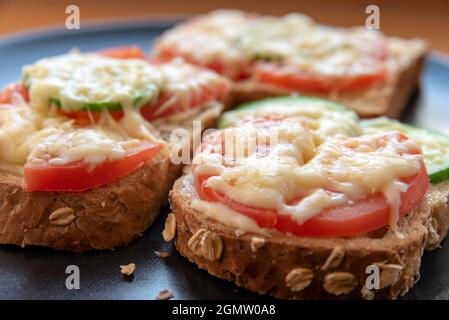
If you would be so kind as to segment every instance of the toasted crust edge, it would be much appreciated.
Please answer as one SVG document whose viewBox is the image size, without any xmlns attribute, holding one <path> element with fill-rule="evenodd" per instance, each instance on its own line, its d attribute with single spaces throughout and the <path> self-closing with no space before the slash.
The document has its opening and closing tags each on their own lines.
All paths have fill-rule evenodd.
<svg viewBox="0 0 449 320">
<path fill-rule="evenodd" d="M 268 237 L 249 233 L 238 235 L 234 229 L 212 220 L 191 207 L 190 203 L 196 196 L 189 176 L 184 176 L 177 180 L 170 194 L 170 202 L 177 224 L 175 245 L 180 254 L 202 269 L 219 278 L 231 281 L 254 292 L 271 295 L 277 298 L 287 299 L 395 299 L 405 294 L 419 278 L 419 269 L 422 255 L 428 236 L 427 221 L 438 212 L 447 216 L 447 201 L 443 207 L 441 199 L 435 200 L 435 190 L 430 190 L 419 206 L 402 219 L 402 231 L 406 233 L 406 239 L 402 240 L 395 237 L 391 230 L 381 238 L 370 238 L 366 237 L 331 239 L 320 239 L 279 236 Z M 367 277 L 366 266 L 380 263 L 402 267 L 396 282 L 380 290 L 368 291 L 363 285 Z M 189 241 L 196 232 L 202 228 L 221 238 L 223 252 L 219 259 L 212 261 L 192 251 Z M 357 284 L 349 293 L 336 295 L 327 291 L 324 286 L 324 282 L 330 279 L 325 277 L 336 272 L 352 274 Z M 286 283 L 287 274 L 297 268 L 304 268 L 312 271 L 313 277 L 309 285 L 301 291 L 292 291 Z M 324 271 L 322 269 L 335 247 L 340 247 L 345 251 L 344 257 L 338 266 Z M 266 243 L 254 252 L 251 247 L 252 237 L 264 238 Z"/>
<path fill-rule="evenodd" d="M 107 249 L 127 244 L 141 235 L 152 223 L 158 215 L 160 207 L 164 203 L 170 188 L 176 176 L 167 174 L 169 166 L 169 157 L 160 154 L 134 172 L 114 182 L 83 192 L 74 193 L 62 192 L 28 192 L 22 189 L 22 177 L 0 172 L 0 243 L 18 245 L 24 247 L 30 245 L 45 246 L 60 250 L 82 252 L 93 249 Z M 56 219 L 54 212 L 62 208 L 70 208 L 62 210 L 70 211 L 73 217 L 64 222 Z"/>
<path fill-rule="evenodd" d="M 60 250 L 72 251 L 81 253 L 93 249 L 103 250 L 125 245 L 142 235 L 151 225 L 160 213 L 161 206 L 165 205 L 168 200 L 168 194 L 174 182 L 182 173 L 183 164 L 174 164 L 168 155 L 160 155 L 129 175 L 107 185 L 80 193 L 46 192 L 27 192 L 22 189 L 22 177 L 0 171 L 0 244 L 12 244 L 24 247 L 29 245 L 44 246 Z M 192 131 L 192 120 L 202 119 L 202 130 L 209 128 L 214 126 L 220 114 L 230 106 L 230 96 L 226 96 L 224 100 L 219 102 L 219 112 L 215 115 L 208 114 L 208 108 L 198 115 L 187 120 L 182 124 L 186 130 Z M 68 208 L 73 209 L 75 217 L 72 222 L 62 225 L 51 224 L 49 219 L 52 213 L 61 208 Z M 161 136 L 169 143 L 169 134 Z"/>
</svg>

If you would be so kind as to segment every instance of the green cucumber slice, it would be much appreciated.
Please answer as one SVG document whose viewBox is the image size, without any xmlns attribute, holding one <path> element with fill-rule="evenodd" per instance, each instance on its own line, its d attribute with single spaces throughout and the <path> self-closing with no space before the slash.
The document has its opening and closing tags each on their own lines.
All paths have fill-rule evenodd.
<svg viewBox="0 0 449 320">
<path fill-rule="evenodd" d="M 91 102 L 89 103 L 84 103 L 81 108 L 80 111 L 100 112 L 104 110 L 111 111 L 121 111 L 122 107 L 121 103 L 117 102 Z M 60 99 L 55 98 L 50 98 L 49 100 L 49 104 L 55 106 L 59 108 L 62 108 L 62 104 Z M 133 103 L 134 106 L 138 105 L 144 98 L 143 96 L 138 96 L 134 98 Z"/>
<path fill-rule="evenodd" d="M 230 111 L 223 114 L 218 121 L 218 126 L 220 129 L 232 126 L 244 117 L 251 116 L 259 116 L 271 114 L 283 114 L 289 117 L 299 117 L 302 119 L 321 135 L 326 136 L 331 136 L 337 134 L 342 134 L 350 136 L 356 136 L 360 134 L 361 130 L 358 124 L 359 118 L 354 112 L 341 105 L 331 101 L 315 97 L 301 96 L 285 96 L 265 99 L 243 104 Z"/>
<path fill-rule="evenodd" d="M 120 103 L 116 102 L 93 102 L 91 103 L 87 103 L 83 104 L 81 109 L 78 111 L 84 111 L 99 112 L 104 110 L 113 111 L 121 111 L 122 107 Z M 49 100 L 49 104 L 55 106 L 59 108 L 62 108 L 62 104 L 60 99 L 55 98 L 50 98 Z"/>
<path fill-rule="evenodd" d="M 373 133 L 384 132 L 387 130 L 396 130 L 406 135 L 418 143 L 421 147 L 423 152 L 424 160 L 431 184 L 435 184 L 449 179 L 449 136 L 443 133 L 402 123 L 398 121 L 389 119 L 385 117 L 378 118 L 367 120 L 362 120 L 361 125 L 365 133 Z"/>
</svg>

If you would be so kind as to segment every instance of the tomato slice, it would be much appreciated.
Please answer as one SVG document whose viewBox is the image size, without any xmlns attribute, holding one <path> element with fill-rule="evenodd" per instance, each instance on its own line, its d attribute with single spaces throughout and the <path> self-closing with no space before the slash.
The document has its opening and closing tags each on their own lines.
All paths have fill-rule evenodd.
<svg viewBox="0 0 449 320">
<path fill-rule="evenodd" d="M 320 77 L 299 72 L 292 72 L 281 66 L 270 63 L 257 63 L 255 69 L 255 76 L 258 81 L 277 86 L 290 90 L 302 92 L 329 93 L 334 90 L 341 91 L 349 91 L 367 88 L 379 82 L 385 81 L 387 74 L 385 69 L 380 67 L 370 73 L 342 77 L 326 78 Z"/>
<path fill-rule="evenodd" d="M 320 214 L 304 222 L 302 225 L 295 222 L 290 215 L 279 214 L 277 223 L 275 228 L 284 233 L 289 232 L 298 236 L 321 236 L 332 237 L 353 236 L 366 233 L 380 228 L 389 224 L 390 214 L 390 208 L 383 195 L 378 193 L 364 199 L 357 201 L 352 205 L 347 205 L 325 210 Z M 404 180 L 409 186 L 406 192 L 401 193 L 401 204 L 399 210 L 400 217 L 409 212 L 424 195 L 428 188 L 429 182 L 425 167 L 422 163 L 420 170 L 414 177 Z"/>
<path fill-rule="evenodd" d="M 268 228 L 272 228 L 276 225 L 277 219 L 277 214 L 276 210 L 271 210 L 258 208 L 253 206 L 249 206 L 235 201 L 231 199 L 225 195 L 212 189 L 205 187 L 204 182 L 210 177 L 199 176 L 195 181 L 195 187 L 198 194 L 199 198 L 205 201 L 212 202 L 218 202 L 222 203 L 226 205 L 232 209 L 243 214 L 256 221 L 260 227 Z"/>
<path fill-rule="evenodd" d="M 117 160 L 103 162 L 90 169 L 84 161 L 79 161 L 65 165 L 52 165 L 44 160 L 36 162 L 30 161 L 25 164 L 24 173 L 24 189 L 27 191 L 49 191 L 72 192 L 82 192 L 105 184 L 116 180 L 133 172 L 139 167 L 153 158 L 161 149 L 162 145 L 149 142 L 144 142 L 136 147 L 128 149 L 124 158 Z"/>
<path fill-rule="evenodd" d="M 185 111 L 186 106 L 173 95 L 164 95 L 155 103 L 144 106 L 141 109 L 141 114 L 146 120 L 150 121 L 171 116 L 177 113 Z M 192 109 L 199 107 L 210 101 L 221 100 L 223 99 L 230 89 L 229 83 L 224 81 L 215 87 L 201 86 L 198 90 L 192 89 L 192 98 L 187 108 Z M 159 111 L 166 103 L 170 104 L 163 111 Z"/>
<path fill-rule="evenodd" d="M 104 49 L 97 52 L 97 54 L 104 56 L 120 59 L 145 59 L 146 57 L 145 53 L 142 50 L 139 46 L 127 46 L 123 47 L 116 47 Z"/>
<path fill-rule="evenodd" d="M 225 61 L 221 61 L 217 59 L 209 62 L 205 63 L 194 58 L 191 55 L 183 54 L 174 48 L 173 47 L 169 48 L 164 48 L 158 53 L 157 57 L 158 61 L 163 61 L 167 62 L 180 57 L 185 61 L 191 64 L 217 72 L 217 73 L 228 77 L 235 81 L 243 80 L 248 79 L 251 75 L 249 71 L 248 72 L 249 67 L 246 62 L 240 63 L 240 67 L 237 69 L 241 71 L 234 74 L 230 78 L 226 71 L 227 67 Z M 231 69 L 235 70 L 236 66 Z"/>
<path fill-rule="evenodd" d="M 21 96 L 27 103 L 29 101 L 29 97 L 28 90 L 22 82 L 18 82 L 18 83 L 11 84 L 4 88 L 0 93 L 0 103 L 5 103 L 3 104 L 12 103 L 12 99 L 15 93 Z"/>
<path fill-rule="evenodd" d="M 389 224 L 391 215 L 390 207 L 383 194 L 377 193 L 351 203 L 347 203 L 340 206 L 329 208 L 307 220 L 302 224 L 297 223 L 290 215 L 281 213 L 273 209 L 260 208 L 240 203 L 222 193 L 206 187 L 204 183 L 210 176 L 195 175 L 195 188 L 200 199 L 205 201 L 222 203 L 234 210 L 254 220 L 260 227 L 276 229 L 284 233 L 289 233 L 299 236 L 328 237 L 339 237 L 359 235 L 378 229 Z M 399 216 L 407 214 L 423 197 L 429 186 L 429 179 L 423 162 L 421 161 L 420 167 L 416 175 L 400 180 L 408 185 L 407 191 L 401 193 L 401 203 L 399 209 Z M 223 140 L 222 135 L 217 134 L 207 136 L 200 147 L 199 152 L 223 154 Z M 399 141 L 406 141 L 407 137 L 399 133 L 394 137 Z M 410 150 L 410 154 L 417 154 L 420 150 Z M 258 117 L 252 120 L 258 125 Z M 194 165 L 191 170 L 195 172 L 196 166 Z M 267 123 L 271 123 L 271 119 L 266 119 Z"/>
<path fill-rule="evenodd" d="M 222 194 L 204 186 L 204 182 L 208 177 L 199 176 L 195 180 L 195 187 L 198 194 L 199 198 L 205 201 L 222 203 L 234 210 L 254 220 L 260 227 L 267 228 L 273 228 L 285 233 L 291 233 L 298 236 L 333 237 L 352 236 L 366 233 L 380 228 L 389 224 L 390 214 L 390 208 L 382 194 L 375 194 L 364 199 L 357 201 L 352 205 L 346 205 L 328 209 L 318 215 L 307 220 L 302 225 L 295 222 L 290 215 L 281 214 L 274 210 L 254 207 L 239 203 Z M 409 186 L 406 192 L 401 194 L 400 216 L 404 215 L 410 211 L 423 196 L 428 189 L 429 183 L 425 166 L 422 164 L 418 173 L 413 177 L 404 180 Z"/>
<path fill-rule="evenodd" d="M 99 120 L 101 116 L 101 112 L 80 111 L 74 112 L 66 112 L 62 109 L 58 109 L 58 113 L 62 115 L 66 116 L 75 120 L 76 124 L 82 126 L 86 125 L 90 125 L 92 122 L 97 123 Z M 123 116 L 123 112 L 121 111 L 109 111 L 109 113 L 113 119 L 118 120 L 122 118 Z"/>
</svg>

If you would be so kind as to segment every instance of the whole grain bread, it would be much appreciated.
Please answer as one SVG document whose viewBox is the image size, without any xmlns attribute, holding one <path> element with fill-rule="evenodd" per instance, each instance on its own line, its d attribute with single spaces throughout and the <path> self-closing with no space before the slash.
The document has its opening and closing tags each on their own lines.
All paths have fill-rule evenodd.
<svg viewBox="0 0 449 320">
<path fill-rule="evenodd" d="M 182 173 L 182 164 L 173 164 L 169 154 L 164 153 L 157 156 L 152 160 L 131 174 L 109 184 L 83 192 L 27 192 L 23 190 L 21 176 L 0 171 L 0 244 L 13 244 L 23 246 L 32 245 L 45 246 L 60 250 L 82 252 L 93 249 L 108 249 L 126 244 L 143 234 L 159 214 L 161 206 L 167 204 L 168 194 L 174 182 Z M 215 103 L 213 112 L 207 108 L 178 124 L 173 123 L 171 129 L 180 127 L 191 131 L 193 120 L 201 120 L 202 130 L 214 126 L 221 112 L 229 106 L 229 96 L 223 102 Z M 158 128 L 162 138 L 169 142 L 171 130 L 162 131 L 165 122 L 160 122 Z"/>
<path fill-rule="evenodd" d="M 447 185 L 432 187 L 418 206 L 400 220 L 398 230 L 402 237 L 387 227 L 364 236 L 345 238 L 319 238 L 297 237 L 279 234 L 269 236 L 252 233 L 242 233 L 231 227 L 218 222 L 192 208 L 191 201 L 197 197 L 193 187 L 192 176 L 186 175 L 177 180 L 170 194 L 171 209 L 176 219 L 176 236 L 175 245 L 180 254 L 202 269 L 217 277 L 231 281 L 240 286 L 261 294 L 265 294 L 284 299 L 395 299 L 405 294 L 419 278 L 419 270 L 422 253 L 425 247 L 434 248 L 436 241 L 429 243 L 429 221 L 437 222 L 438 244 L 447 231 L 448 212 L 447 197 Z M 368 275 L 366 271 L 369 265 L 377 266 L 380 271 L 380 289 L 371 291 L 364 285 Z"/>
<path fill-rule="evenodd" d="M 386 82 L 367 89 L 344 92 L 335 92 L 325 95 L 312 92 L 293 92 L 284 88 L 260 83 L 253 79 L 234 83 L 233 96 L 235 103 L 240 103 L 275 96 L 293 94 L 291 93 L 315 96 L 319 96 L 342 104 L 358 113 L 361 118 L 370 118 L 384 115 L 393 118 L 398 118 L 403 110 L 414 89 L 418 87 L 420 75 L 422 71 L 427 51 L 427 46 L 423 41 L 415 39 L 413 40 L 405 40 L 394 38 L 388 38 L 387 43 L 389 57 L 387 65 L 389 70 Z"/>
<path fill-rule="evenodd" d="M 431 214 L 427 222 L 426 226 L 428 230 L 428 235 L 425 247 L 426 250 L 432 250 L 438 248 L 447 235 L 449 227 L 449 181 L 446 181 L 430 186 L 427 197 L 431 203 Z"/>
<path fill-rule="evenodd" d="M 0 174 L 0 244 L 31 245 L 45 246 L 61 250 L 67 250 L 81 252 L 92 249 L 106 249 L 127 244 L 134 239 L 142 235 L 158 215 L 160 207 L 165 201 L 173 182 L 176 177 L 168 174 L 169 164 L 169 155 L 161 153 L 149 162 L 131 174 L 111 183 L 83 192 L 28 192 L 22 189 L 22 177 L 2 172 Z"/>
</svg>

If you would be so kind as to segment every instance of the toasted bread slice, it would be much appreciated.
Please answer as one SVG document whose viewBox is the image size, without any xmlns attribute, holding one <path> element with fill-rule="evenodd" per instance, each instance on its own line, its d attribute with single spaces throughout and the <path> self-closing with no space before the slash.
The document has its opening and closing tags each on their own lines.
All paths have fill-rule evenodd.
<svg viewBox="0 0 449 320">
<path fill-rule="evenodd" d="M 429 246 L 429 221 L 438 221 L 438 241 L 443 237 L 447 223 L 447 197 L 446 186 L 431 188 L 419 205 L 399 221 L 398 230 L 402 237 L 387 227 L 364 236 L 345 238 L 318 238 L 298 237 L 278 234 L 274 235 L 266 235 L 248 232 L 244 233 L 229 224 L 224 224 L 192 208 L 192 200 L 197 199 L 191 175 L 186 175 L 177 180 L 170 194 L 171 207 L 176 219 L 176 249 L 185 257 L 214 276 L 234 282 L 238 285 L 261 294 L 266 294 L 285 299 L 347 299 L 362 298 L 367 299 L 380 298 L 395 299 L 405 294 L 419 278 L 419 270 L 421 258 L 425 246 Z M 380 271 L 380 290 L 368 290 L 365 285 L 368 275 L 366 271 L 369 265 L 378 266 Z"/>
<path fill-rule="evenodd" d="M 449 181 L 445 181 L 435 185 L 431 185 L 428 194 L 428 198 L 431 203 L 431 215 L 427 222 L 428 234 L 425 246 L 425 250 L 432 250 L 440 247 L 441 243 L 445 238 L 448 232 L 449 226 Z"/>
<path fill-rule="evenodd" d="M 355 111 L 361 118 L 370 118 L 385 115 L 392 118 L 398 118 L 403 110 L 414 89 L 418 86 L 420 76 L 423 66 L 427 50 L 426 44 L 422 41 L 417 39 L 411 40 L 405 40 L 394 38 L 389 38 L 387 42 L 388 50 L 390 57 L 388 61 L 389 76 L 386 82 L 368 89 L 359 90 L 347 92 L 335 92 L 328 95 L 321 95 L 311 92 L 298 92 L 296 93 L 307 95 L 318 96 L 329 99 L 342 104 Z M 239 103 L 279 95 L 293 94 L 293 92 L 283 88 L 259 83 L 253 80 L 235 82 L 233 93 L 235 103 Z"/>
<path fill-rule="evenodd" d="M 165 202 L 170 188 L 176 177 L 168 174 L 169 158 L 166 154 L 160 154 L 131 174 L 111 183 L 83 192 L 25 192 L 22 187 L 22 177 L 4 172 L 0 173 L 0 244 L 13 244 L 22 246 L 33 245 L 52 247 L 59 250 L 67 250 L 81 252 L 92 249 L 106 249 L 124 245 L 141 235 L 151 224 L 157 216 L 161 205 Z"/>
</svg>

